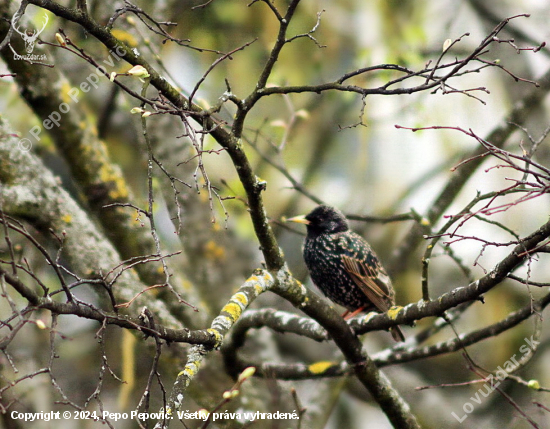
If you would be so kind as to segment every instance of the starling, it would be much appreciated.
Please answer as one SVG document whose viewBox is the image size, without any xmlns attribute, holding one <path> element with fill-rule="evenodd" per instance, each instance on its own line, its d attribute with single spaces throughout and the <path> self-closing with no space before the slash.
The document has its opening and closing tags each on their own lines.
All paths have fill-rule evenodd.
<svg viewBox="0 0 550 429">
<path fill-rule="evenodd" d="M 394 290 L 390 279 L 373 250 L 363 238 L 349 229 L 347 219 L 339 210 L 325 205 L 320 205 L 307 215 L 294 217 L 286 220 L 306 224 L 307 228 L 307 235 L 303 250 L 303 255 L 312 280 L 327 297 L 336 303 L 344 307 L 354 315 L 364 311 L 372 311 L 387 312 L 394 303 Z M 393 338 L 397 341 L 404 341 L 404 336 L 398 326 L 390 329 Z"/>
</svg>

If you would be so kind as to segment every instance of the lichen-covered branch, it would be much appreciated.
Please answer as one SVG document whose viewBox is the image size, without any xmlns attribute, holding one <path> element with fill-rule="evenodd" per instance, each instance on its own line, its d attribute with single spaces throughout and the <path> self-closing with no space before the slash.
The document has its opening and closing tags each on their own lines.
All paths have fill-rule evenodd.
<svg viewBox="0 0 550 429">
<path fill-rule="evenodd" d="M 386 415 L 394 427 L 405 428 L 416 428 L 420 427 L 409 406 L 395 389 L 385 375 L 380 371 L 367 353 L 358 337 L 340 315 L 318 296 L 310 292 L 305 293 L 306 289 L 285 270 L 281 270 L 276 275 L 277 282 L 274 287 L 274 291 L 282 296 L 315 320 L 324 328 L 341 351 L 349 365 L 353 368 L 354 374 L 370 393 Z"/>
<path fill-rule="evenodd" d="M 53 175 L 33 153 L 23 151 L 18 144 L 18 140 L 2 118 L 0 125 L 0 194 L 1 208 L 6 214 L 27 220 L 37 228 L 45 232 L 52 231 L 57 237 L 63 237 L 63 254 L 74 273 L 82 278 L 101 278 L 119 265 L 121 258 L 110 242 L 94 224 L 88 216 L 59 184 Z M 126 302 L 135 298 L 136 309 L 146 304 L 161 322 L 170 327 L 178 326 L 179 322 L 173 318 L 164 303 L 140 292 L 146 287 L 133 270 L 120 269 L 116 273 L 116 282 L 112 289 L 117 302 Z"/>
<path fill-rule="evenodd" d="M 455 352 L 482 341 L 496 336 L 514 327 L 532 317 L 540 317 L 540 313 L 550 304 L 550 294 L 546 294 L 544 297 L 528 304 L 516 311 L 511 313 L 501 320 L 493 324 L 432 345 L 422 346 L 413 342 L 386 349 L 372 355 L 372 359 L 380 369 L 387 366 L 410 362 Z M 320 360 L 310 364 L 302 363 L 283 363 L 246 361 L 234 352 L 233 361 L 236 373 L 251 365 L 257 368 L 256 375 L 262 377 L 271 377 L 286 380 L 298 380 L 337 377 L 353 373 L 353 369 L 344 361 L 334 361 Z M 249 324 L 246 315 L 243 324 L 256 329 L 263 327 L 262 319 L 268 318 L 266 325 L 273 329 L 281 329 L 272 325 L 280 325 L 286 318 L 277 322 L 269 319 L 276 317 L 276 313 L 262 311 L 251 313 Z M 307 337 L 305 332 L 297 332 L 293 328 L 282 332 L 290 332 Z M 224 349 L 228 348 L 224 344 Z M 316 337 L 321 338 L 320 334 Z"/>
<path fill-rule="evenodd" d="M 185 392 L 190 383 L 198 372 L 202 361 L 209 352 L 220 347 L 224 338 L 228 332 L 239 319 L 244 311 L 259 295 L 272 287 L 274 283 L 273 277 L 266 271 L 257 270 L 259 271 L 251 276 L 230 299 L 226 305 L 221 309 L 220 313 L 212 322 L 211 326 L 207 331 L 216 339 L 216 343 L 211 347 L 208 348 L 203 345 L 194 346 L 188 353 L 186 365 L 178 374 L 164 410 L 167 415 L 174 415 L 179 409 L 185 396 Z M 157 422 L 156 428 L 167 427 L 167 421 L 163 419 Z"/>
<path fill-rule="evenodd" d="M 135 220 L 135 210 L 111 204 L 125 204 L 135 200 L 120 168 L 111 160 L 106 144 L 97 137 L 97 130 L 78 107 L 78 102 L 87 95 L 82 90 L 82 83 L 87 85 L 86 93 L 99 81 L 98 74 L 92 70 L 85 80 L 73 84 L 56 68 L 39 67 L 15 59 L 9 50 L 3 50 L 1 54 L 8 67 L 16 73 L 16 79 L 22 96 L 38 117 L 40 125 L 31 128 L 31 134 L 42 140 L 47 132 L 51 135 L 60 155 L 65 159 L 75 181 L 79 186 L 86 201 L 100 220 L 110 240 L 124 259 L 139 257 L 155 253 L 155 246 L 150 233 Z M 150 284 L 162 284 L 164 280 L 163 274 L 158 272 L 156 264 L 137 264 L 136 269 L 143 281 Z M 205 321 L 203 312 L 199 314 L 182 314 L 187 325 L 197 327 Z M 199 303 L 195 288 L 179 289 L 188 302 Z M 0 39 L 7 33 L 8 23 L 0 21 Z M 179 285 L 190 282 L 179 273 L 173 281 Z M 0 9 L 1 16 L 8 16 L 6 3 Z M 16 40 L 11 41 L 16 47 L 21 40 Z M 113 62 L 116 56 L 110 57 Z M 174 304 L 181 307 L 180 303 Z"/>
</svg>

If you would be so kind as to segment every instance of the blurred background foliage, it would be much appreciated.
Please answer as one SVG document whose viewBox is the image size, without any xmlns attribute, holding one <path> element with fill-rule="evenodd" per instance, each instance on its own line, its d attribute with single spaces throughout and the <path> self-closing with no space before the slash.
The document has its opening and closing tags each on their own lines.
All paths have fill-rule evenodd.
<svg viewBox="0 0 550 429">
<path fill-rule="evenodd" d="M 394 127 L 449 126 L 471 129 L 481 137 L 501 123 L 516 101 L 533 88 L 529 83 L 515 81 L 505 72 L 493 68 L 458 79 L 454 84 L 462 89 L 485 87 L 489 93 L 472 92 L 479 99 L 461 94 L 417 93 L 406 96 L 367 96 L 361 126 L 356 126 L 362 109 L 362 99 L 351 93 L 298 94 L 266 97 L 253 109 L 246 124 L 245 146 L 258 176 L 267 182 L 265 204 L 292 272 L 310 287 L 300 250 L 303 235 L 278 224 L 282 217 L 308 212 L 316 204 L 297 191 L 274 164 L 287 171 L 312 194 L 349 214 L 385 216 L 414 210 L 424 214 L 461 158 L 478 143 L 452 129 L 414 132 Z M 292 22 L 290 34 L 309 32 L 321 18 L 312 40 L 303 37 L 285 46 L 269 85 L 312 85 L 335 80 L 348 71 L 376 64 L 394 63 L 417 70 L 438 57 L 445 40 L 469 34 L 447 54 L 451 58 L 473 50 L 496 24 L 487 10 L 499 19 L 526 12 L 532 16 L 515 20 L 509 25 L 532 40 L 512 36 L 520 46 L 548 40 L 550 4 L 540 0 L 344 1 L 302 1 Z M 210 137 L 206 137 L 204 163 L 210 179 L 223 198 L 228 213 L 214 200 L 214 224 L 205 190 L 197 195 L 195 184 L 196 160 L 191 145 L 182 138 L 182 126 L 174 118 L 156 117 L 149 120 L 155 137 L 166 147 L 176 148 L 172 172 L 191 186 L 179 195 L 183 205 L 182 224 L 178 236 L 172 192 L 166 178 L 155 178 L 157 217 L 164 251 L 187 250 L 169 262 L 172 270 L 182 270 L 200 292 L 212 317 L 261 260 L 239 182 L 229 158 Z M 156 0 L 137 4 L 155 18 L 178 23 L 168 29 L 174 38 L 190 39 L 191 50 L 151 34 L 140 22 L 126 14 L 116 21 L 113 34 L 140 50 L 157 70 L 187 95 L 220 54 L 254 42 L 217 65 L 207 77 L 194 98 L 202 106 L 213 106 L 227 90 L 226 80 L 234 94 L 243 99 L 254 87 L 278 32 L 278 25 L 271 11 L 261 3 L 216 0 L 202 8 L 199 1 Z M 84 95 L 70 107 L 81 110 L 105 143 L 114 162 L 121 166 L 140 206 L 147 202 L 146 154 L 139 119 L 128 113 L 138 103 L 102 78 L 100 87 Z M 480 385 L 414 392 L 416 386 L 467 381 L 476 378 L 459 353 L 385 369 L 426 428 L 460 427 L 450 411 L 461 415 L 462 406 Z M 75 323 L 62 329 L 73 341 L 60 342 L 59 353 L 67 363 L 59 371 L 60 382 L 78 403 L 93 391 L 100 356 L 93 339 L 95 323 Z M 497 321 L 542 293 L 510 281 L 487 294 L 485 305 L 474 304 L 455 327 L 461 333 Z M 326 427 L 386 427 L 388 423 L 375 405 L 369 404 L 364 391 L 351 383 L 326 414 L 332 416 Z M 492 371 L 512 356 L 534 330 L 530 321 L 511 331 L 467 349 L 476 362 Z M 502 65 L 523 78 L 535 80 L 549 68 L 548 50 L 517 54 L 509 45 L 492 46 L 487 60 L 500 59 Z M 257 335 L 258 348 L 274 347 L 281 359 L 318 360 L 325 352 L 327 360 L 335 356 L 330 347 L 262 331 Z M 461 427 L 527 427 L 510 405 L 496 392 L 480 405 Z M 109 327 L 108 355 L 111 367 L 120 374 L 126 362 L 136 361 L 134 399 L 139 397 L 152 354 L 139 342 L 128 347 L 143 351 L 124 357 L 122 333 Z M 10 78 L 0 79 L 0 111 L 23 136 L 43 119 L 34 116 Z M 523 236 L 545 222 L 550 207 L 546 195 L 492 216 Z M 377 222 L 352 222 L 353 228 L 368 238 L 383 260 L 388 259 L 410 225 L 411 221 L 382 224 Z M 489 158 L 446 213 L 457 213 L 478 193 L 506 188 L 510 172 L 489 168 L 497 163 Z M 474 239 L 452 243 L 452 249 L 478 277 L 499 261 L 510 249 L 492 247 L 487 253 Z M 71 40 L 99 61 L 108 57 L 106 49 L 75 25 L 49 14 L 49 24 L 40 39 L 52 42 L 57 29 L 62 27 Z M 420 299 L 421 250 L 410 256 L 394 281 L 400 306 Z M 432 297 L 467 283 L 457 266 L 439 248 L 431 266 Z M 49 60 L 76 86 L 94 70 L 89 64 L 61 49 L 48 49 Z M 78 194 L 64 161 L 45 132 L 34 149 L 77 199 Z M 26 356 L 30 365 L 47 358 L 38 352 L 47 338 L 42 331 L 21 339 L 13 352 L 19 360 Z M 550 386 L 547 364 L 548 349 L 546 340 L 521 377 L 538 379 L 543 386 Z M 529 402 L 546 399 L 510 382 L 503 388 L 535 417 L 550 423 L 547 412 L 535 411 Z M 496 241 L 511 240 L 501 229 L 473 220 L 463 227 L 462 233 Z M 106 24 L 120 2 L 88 1 L 89 10 L 98 22 Z M 550 122 L 546 106 L 539 108 L 524 128 L 536 139 Z M 358 76 L 352 82 L 368 87 L 377 86 L 398 75 L 390 70 Z M 110 378 L 104 391 L 109 409 L 125 405 L 121 385 Z M 337 381 L 282 382 L 284 396 L 293 385 L 307 398 L 317 386 L 333 386 Z M 270 293 L 256 300 L 254 307 L 271 306 L 291 310 L 290 305 Z M 369 334 L 367 350 L 377 351 L 389 341 L 386 334 Z M 506 147 L 515 153 L 529 137 L 519 128 Z M 205 381 L 199 378 L 194 388 L 217 398 L 231 383 L 203 390 Z M 548 142 L 542 142 L 535 160 L 544 165 L 550 165 Z M 537 264 L 529 275 L 534 281 L 547 279 L 546 264 Z M 38 25 L 44 12 L 30 5 L 25 15 Z M 218 116 L 230 122 L 235 110 L 227 102 Z M 107 71 L 126 72 L 129 66 L 121 61 Z M 38 265 L 39 255 L 24 254 L 36 264 L 36 272 L 49 272 Z M 429 340 L 434 342 L 453 335 L 448 329 Z M 167 369 L 182 364 L 175 359 L 165 363 Z M 172 369 L 164 379 L 168 387 L 175 373 Z M 207 406 L 211 401 L 201 398 L 196 406 Z M 50 394 L 35 401 L 50 402 Z"/>
</svg>

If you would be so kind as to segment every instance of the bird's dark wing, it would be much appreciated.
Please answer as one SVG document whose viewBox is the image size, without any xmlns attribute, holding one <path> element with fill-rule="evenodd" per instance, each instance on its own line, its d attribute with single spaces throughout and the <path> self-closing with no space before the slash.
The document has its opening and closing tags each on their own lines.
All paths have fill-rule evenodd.
<svg viewBox="0 0 550 429">
<path fill-rule="evenodd" d="M 345 269 L 351 276 L 355 283 L 365 295 L 374 305 L 380 312 L 388 312 L 392 299 L 388 292 L 387 284 L 390 280 L 388 276 L 382 268 L 377 260 L 373 258 L 372 262 L 376 262 L 376 266 L 371 266 L 351 256 L 346 255 L 342 255 L 342 259 Z"/>
</svg>

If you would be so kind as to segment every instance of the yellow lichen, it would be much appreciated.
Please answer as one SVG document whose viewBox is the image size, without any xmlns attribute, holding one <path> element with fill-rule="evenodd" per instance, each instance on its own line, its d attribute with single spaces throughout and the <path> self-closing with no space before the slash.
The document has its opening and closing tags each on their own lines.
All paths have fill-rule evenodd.
<svg viewBox="0 0 550 429">
<path fill-rule="evenodd" d="M 258 295 L 263 292 L 264 288 L 260 284 L 256 283 L 254 286 L 255 291 L 257 295 Z"/>
<path fill-rule="evenodd" d="M 220 333 L 217 329 L 210 328 L 206 330 L 209 333 L 214 337 L 216 342 L 215 347 L 216 349 L 220 345 L 223 339 L 222 335 Z"/>
<path fill-rule="evenodd" d="M 109 197 L 113 200 L 125 199 L 129 196 L 129 192 L 124 179 L 117 170 L 106 164 L 103 164 L 99 170 L 99 174 L 100 180 L 104 183 L 112 184 L 111 185 L 109 193 Z"/>
<path fill-rule="evenodd" d="M 187 365 L 183 371 L 179 374 L 182 374 L 188 377 L 189 378 L 193 378 L 197 371 L 197 366 L 193 364 L 189 364 L 191 365 Z"/>
<path fill-rule="evenodd" d="M 321 374 L 325 372 L 326 370 L 334 365 L 334 362 L 328 361 L 319 361 L 308 366 L 308 369 L 310 373 L 315 374 Z"/>
<path fill-rule="evenodd" d="M 119 40 L 125 43 L 129 46 L 131 47 L 135 47 L 139 44 L 138 43 L 134 36 L 127 32 L 123 30 L 117 29 L 112 29 L 111 34 Z"/>
<path fill-rule="evenodd" d="M 255 275 L 253 275 L 249 277 L 246 281 L 248 284 L 248 282 L 257 283 L 258 281 L 258 277 Z"/>
<path fill-rule="evenodd" d="M 388 311 L 388 316 L 393 320 L 395 320 L 397 317 L 399 313 L 403 308 L 402 306 L 392 306 Z"/>
<path fill-rule="evenodd" d="M 204 247 L 204 254 L 207 259 L 214 261 L 221 261 L 225 260 L 226 253 L 225 252 L 225 248 L 221 246 L 217 245 L 217 243 L 213 240 L 209 240 Z"/>
<path fill-rule="evenodd" d="M 231 302 L 224 306 L 225 307 L 221 310 L 229 314 L 233 322 L 237 320 L 240 316 L 242 311 L 241 307 L 238 304 Z"/>
<path fill-rule="evenodd" d="M 363 321 L 367 322 L 373 317 L 379 314 L 380 313 L 374 312 L 370 312 L 363 317 Z"/>
<path fill-rule="evenodd" d="M 69 96 L 69 92 L 72 88 L 68 81 L 64 80 L 61 86 L 61 97 L 64 103 L 70 104 L 74 100 Z"/>
<path fill-rule="evenodd" d="M 109 192 L 109 196 L 114 200 L 122 199 L 126 199 L 127 198 L 129 194 L 128 189 L 126 186 L 126 182 L 125 181 L 122 177 L 119 176 L 115 178 L 115 182 L 116 184 L 115 189 L 113 189 Z"/>
<path fill-rule="evenodd" d="M 243 293 L 238 293 L 234 295 L 234 299 L 239 302 L 243 304 L 243 305 L 247 305 L 248 304 L 248 300 L 247 296 Z"/>
<path fill-rule="evenodd" d="M 61 218 L 63 222 L 67 223 L 71 223 L 72 221 L 72 216 L 70 214 L 66 214 L 61 217 Z"/>
</svg>

